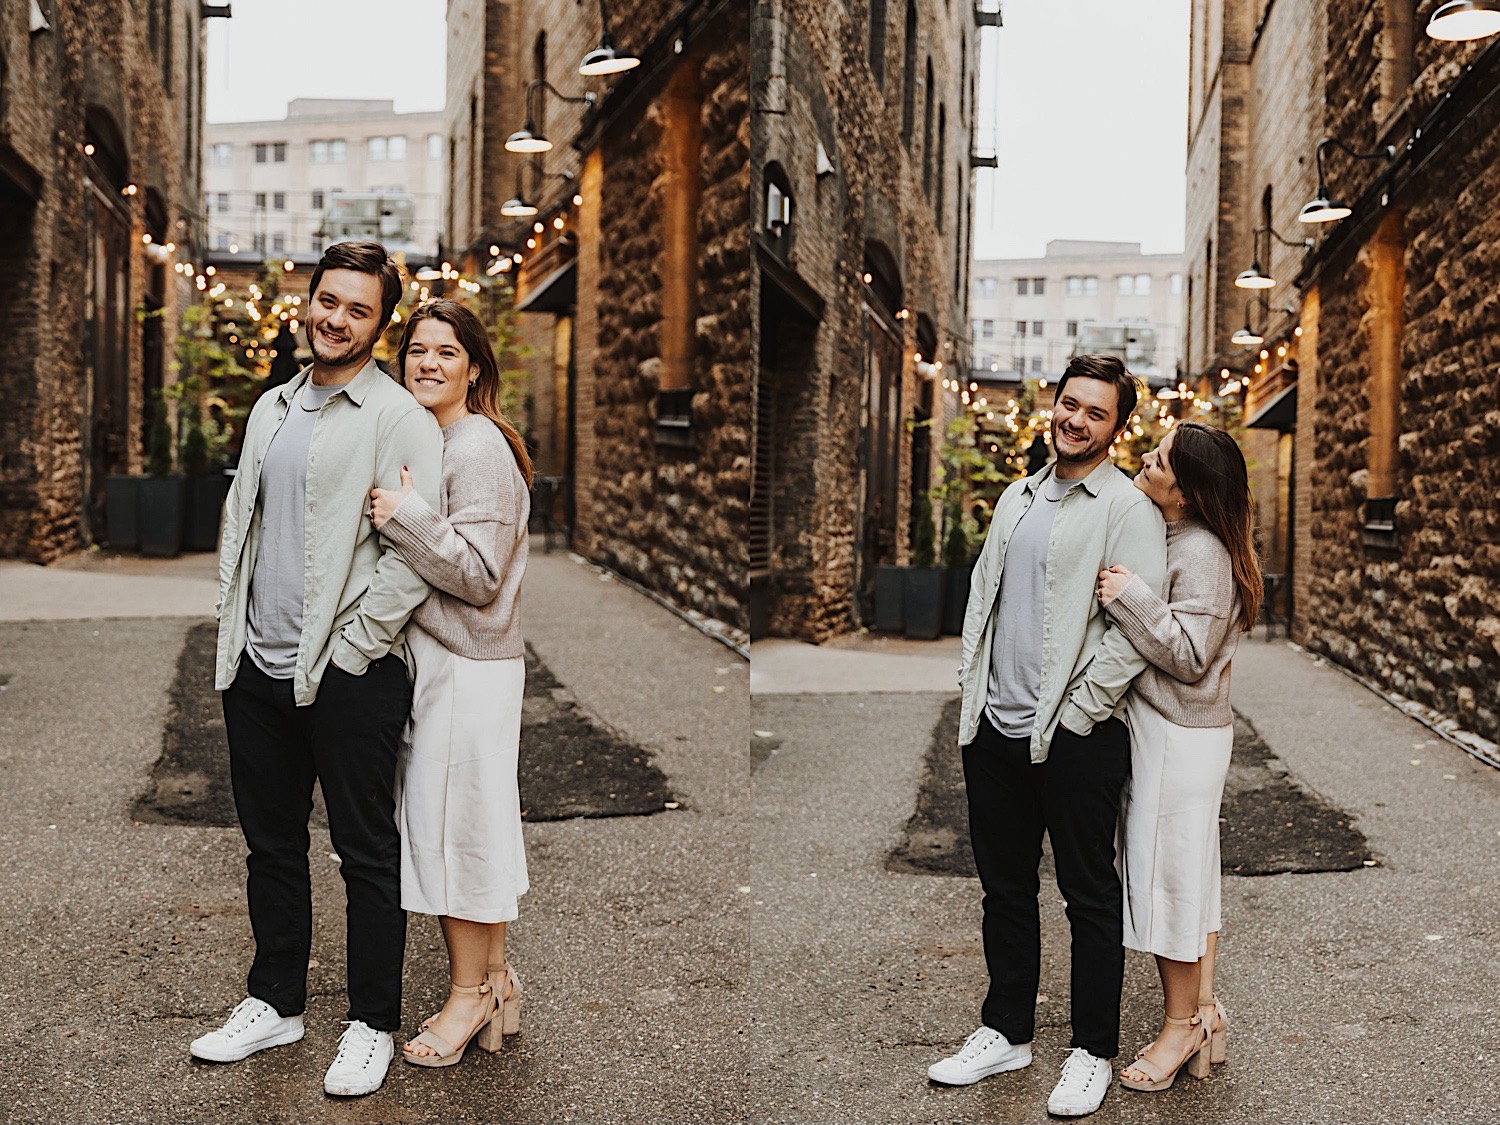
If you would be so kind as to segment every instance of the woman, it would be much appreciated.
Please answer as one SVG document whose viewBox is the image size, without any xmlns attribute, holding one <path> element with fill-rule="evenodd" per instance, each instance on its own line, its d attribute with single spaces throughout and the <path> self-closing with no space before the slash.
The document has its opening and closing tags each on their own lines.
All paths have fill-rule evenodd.
<svg viewBox="0 0 1500 1125">
<path fill-rule="evenodd" d="M 1166 1016 L 1159 1034 L 1120 1075 L 1121 1085 L 1134 1090 L 1161 1090 L 1170 1086 L 1184 1063 L 1194 1077 L 1207 1077 L 1210 1062 L 1224 1062 L 1227 1016 L 1214 995 L 1213 976 L 1220 917 L 1219 810 L 1233 743 L 1233 718 L 1229 703 L 1230 665 L 1240 633 L 1251 630 L 1259 611 L 1263 587 L 1252 537 L 1252 508 L 1245 459 L 1231 437 L 1224 431 L 1190 421 L 1176 425 L 1156 449 L 1146 455 L 1134 484 L 1157 504 L 1167 522 L 1167 575 L 1162 599 L 1126 569 L 1115 565 L 1100 573 L 1100 602 L 1149 665 L 1134 682 L 1126 704 L 1132 744 L 1132 775 L 1123 815 L 1121 862 L 1125 909 L 1125 947 L 1155 954 L 1163 986 Z"/>
<path fill-rule="evenodd" d="M 518 1031 L 520 983 L 505 954 L 506 929 L 528 884 L 521 828 L 517 770 L 525 659 L 519 625 L 519 594 L 526 562 L 531 464 L 519 434 L 501 413 L 499 370 L 483 326 L 475 314 L 452 300 L 433 300 L 411 313 L 398 351 L 403 384 L 443 427 L 444 447 L 440 509 L 435 511 L 415 492 L 404 468 L 401 490 L 372 489 L 371 522 L 434 589 L 407 625 L 406 640 L 413 676 L 413 704 L 398 765 L 397 818 L 402 840 L 402 906 L 407 911 L 438 915 L 450 960 L 450 994 L 444 1006 L 403 1049 L 407 1063 L 434 1068 L 458 1063 L 468 1042 L 477 1036 L 481 1049 L 498 1051 L 504 1035 Z"/>
</svg>

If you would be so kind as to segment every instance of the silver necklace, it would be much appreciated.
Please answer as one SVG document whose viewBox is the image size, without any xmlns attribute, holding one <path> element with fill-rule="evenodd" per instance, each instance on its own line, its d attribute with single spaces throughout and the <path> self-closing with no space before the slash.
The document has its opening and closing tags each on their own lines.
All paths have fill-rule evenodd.
<svg viewBox="0 0 1500 1125">
<path fill-rule="evenodd" d="M 1046 501 L 1052 503 L 1060 503 L 1072 489 L 1074 486 L 1074 482 L 1069 482 L 1062 495 L 1055 498 L 1050 495 L 1050 488 L 1055 478 L 1049 478 L 1047 481 L 1043 482 L 1042 489 L 1043 496 Z"/>
</svg>

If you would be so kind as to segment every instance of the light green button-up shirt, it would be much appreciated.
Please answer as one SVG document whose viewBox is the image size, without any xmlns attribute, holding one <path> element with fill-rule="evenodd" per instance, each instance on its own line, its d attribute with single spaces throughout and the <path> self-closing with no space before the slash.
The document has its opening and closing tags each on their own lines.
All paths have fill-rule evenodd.
<svg viewBox="0 0 1500 1125">
<path fill-rule="evenodd" d="M 401 466 L 409 467 L 416 491 L 436 508 L 442 477 L 442 435 L 434 417 L 371 360 L 318 414 L 308 449 L 304 520 L 304 597 L 301 635 L 293 681 L 295 702 L 303 707 L 312 703 L 329 660 L 356 676 L 400 643 L 406 620 L 431 591 L 392 545 L 374 531 L 368 517 L 371 488 L 400 489 Z M 228 495 L 219 564 L 219 628 L 215 687 L 221 691 L 232 685 L 246 646 L 249 591 L 260 541 L 261 515 L 258 501 L 262 460 L 298 391 L 310 377 L 310 366 L 287 384 L 259 398 L 248 420 L 237 474 Z"/>
<path fill-rule="evenodd" d="M 1115 713 L 1128 686 L 1147 663 L 1101 609 L 1097 597 L 1098 573 L 1110 565 L 1126 566 L 1159 595 L 1165 575 L 1165 523 L 1158 509 L 1121 471 L 1106 459 L 1059 503 L 1048 546 L 1042 645 L 1042 674 L 1036 719 L 1031 734 L 1031 761 L 1044 762 L 1058 724 L 1082 736 Z M 1052 475 L 1056 466 L 1050 465 L 1040 473 L 1012 483 L 1001 496 L 973 574 L 962 639 L 960 746 L 976 737 L 986 702 L 1000 588 L 1009 538 L 1037 495 L 1038 486 Z"/>
</svg>

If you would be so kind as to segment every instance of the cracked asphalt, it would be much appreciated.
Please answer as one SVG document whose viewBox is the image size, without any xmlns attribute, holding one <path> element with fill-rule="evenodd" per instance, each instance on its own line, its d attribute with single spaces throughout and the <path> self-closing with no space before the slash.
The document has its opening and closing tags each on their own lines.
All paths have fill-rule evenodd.
<svg viewBox="0 0 1500 1125">
<path fill-rule="evenodd" d="M 23 621 L 27 574 L 8 567 L 0 581 L 0 752 L 7 800 L 0 802 L 0 1033 L 15 1046 L 0 1082 L 0 1119 L 8 1123 L 108 1121 L 406 1122 L 731 1121 L 743 1118 L 750 1080 L 743 1065 L 749 904 L 745 809 L 748 670 L 745 661 L 639 595 L 562 555 L 535 554 L 527 577 L 526 636 L 553 675 L 591 716 L 652 752 L 683 807 L 655 814 L 526 824 L 532 886 L 512 931 L 512 955 L 525 984 L 521 1035 L 495 1057 L 474 1051 L 456 1068 L 420 1071 L 395 1063 L 383 1090 L 352 1102 L 327 1098 L 320 1087 L 344 1014 L 343 890 L 324 830 L 313 833 L 315 932 L 306 1039 L 232 1065 L 199 1064 L 187 1056 L 188 1040 L 218 1022 L 242 996 L 251 945 L 243 892 L 244 848 L 238 829 L 138 823 L 130 815 L 161 752 L 170 685 L 193 615 Z M 414 916 L 409 929 L 403 1014 L 409 1031 L 442 998 L 447 966 L 435 920 Z M 38 569 L 49 606 L 76 603 L 57 568 Z M 146 613 L 174 613 L 155 578 Z"/>
<path fill-rule="evenodd" d="M 1232 700 L 1284 772 L 1313 799 L 1352 818 L 1378 865 L 1317 874 L 1226 875 L 1219 993 L 1232 1016 L 1228 1062 L 1203 1083 L 1183 1078 L 1168 1092 L 1145 1095 L 1113 1087 L 1093 1122 L 1500 1122 L 1500 911 L 1500 772 L 1482 765 L 1306 653 L 1255 637 L 1236 654 Z M 792 652 L 797 667 L 762 668 L 754 651 L 757 678 L 782 690 L 755 690 L 752 861 L 758 936 L 751 979 L 771 983 L 752 1012 L 754 1053 L 764 1069 L 751 1094 L 752 1120 L 770 1122 L 1026 1122 L 1046 1120 L 1045 1102 L 1068 1050 L 1068 940 L 1062 900 L 1049 880 L 1042 884 L 1042 994 L 1033 1066 L 959 1090 L 928 1084 L 924 1070 L 976 1028 L 984 981 L 978 879 L 886 869 L 917 803 L 924 753 L 950 692 L 839 693 L 808 653 Z M 1126 967 L 1121 1064 L 1152 1036 L 1160 1014 L 1160 989 L 1151 959 L 1131 952 Z M 892 683 L 900 674 L 867 658 L 873 676 Z M 799 678 L 823 694 L 796 693 Z"/>
</svg>

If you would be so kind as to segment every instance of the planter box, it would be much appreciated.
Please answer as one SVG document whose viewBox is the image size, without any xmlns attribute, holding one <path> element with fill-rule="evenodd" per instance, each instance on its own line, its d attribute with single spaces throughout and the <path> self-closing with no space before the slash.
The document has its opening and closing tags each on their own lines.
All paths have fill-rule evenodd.
<svg viewBox="0 0 1500 1125">
<path fill-rule="evenodd" d="M 106 540 L 111 549 L 121 551 L 136 551 L 140 544 L 139 513 L 139 485 L 143 478 L 124 475 L 107 475 L 106 480 L 106 501 L 105 506 Z"/>
<path fill-rule="evenodd" d="M 183 549 L 190 551 L 215 551 L 218 546 L 224 504 L 231 478 L 222 472 L 186 477 L 186 496 L 183 538 Z"/>
<path fill-rule="evenodd" d="M 961 635 L 975 562 L 971 561 L 961 567 L 947 567 L 944 609 L 943 633 L 947 635 Z"/>
<path fill-rule="evenodd" d="M 915 639 L 935 639 L 940 635 L 943 622 L 943 599 L 946 569 L 942 567 L 906 567 L 903 608 L 905 619 L 905 636 Z"/>
<path fill-rule="evenodd" d="M 904 625 L 904 597 L 906 568 L 892 565 L 878 564 L 876 568 L 875 581 L 875 630 L 880 631 L 900 631 Z"/>
<path fill-rule="evenodd" d="M 186 503 L 186 478 L 179 475 L 159 478 L 140 478 L 138 483 L 140 543 L 140 552 L 143 556 L 172 557 L 180 553 L 182 549 Z"/>
</svg>

